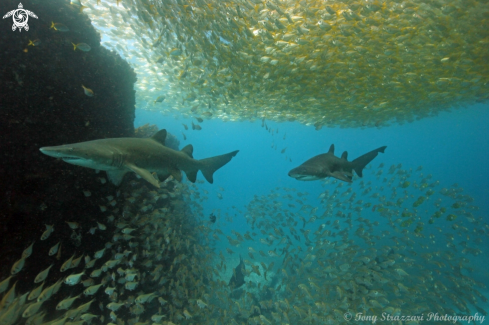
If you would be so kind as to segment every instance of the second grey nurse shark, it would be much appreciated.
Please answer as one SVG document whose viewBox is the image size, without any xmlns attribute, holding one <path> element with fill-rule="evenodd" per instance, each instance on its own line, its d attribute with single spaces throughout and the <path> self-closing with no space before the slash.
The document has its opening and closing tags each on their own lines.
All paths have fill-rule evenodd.
<svg viewBox="0 0 489 325">
<path fill-rule="evenodd" d="M 352 172 L 354 169 L 358 176 L 362 177 L 362 169 L 377 156 L 379 152 L 384 153 L 386 146 L 383 146 L 367 153 L 357 158 L 350 162 L 347 159 L 348 154 L 345 150 L 340 158 L 334 155 L 334 144 L 332 144 L 328 152 L 328 153 L 318 155 L 308 160 L 301 165 L 291 170 L 288 175 L 298 180 L 305 181 L 310 181 L 322 179 L 328 177 L 333 177 L 346 182 L 352 182 L 353 173 Z"/>
<path fill-rule="evenodd" d="M 164 145 L 167 134 L 167 130 L 163 129 L 150 138 L 109 138 L 51 147 L 43 147 L 39 150 L 46 155 L 61 159 L 66 162 L 75 165 L 100 170 L 105 170 L 112 183 L 119 185 L 127 172 L 132 171 L 159 189 L 159 183 L 150 172 L 156 172 L 161 182 L 171 175 L 180 182 L 182 178 L 181 171 L 184 171 L 191 183 L 196 181 L 197 173 L 199 169 L 209 183 L 213 183 L 213 173 L 226 164 L 237 154 L 238 150 L 222 155 L 199 160 L 193 159 L 193 145 L 187 145 L 180 151 L 174 150 Z"/>
</svg>

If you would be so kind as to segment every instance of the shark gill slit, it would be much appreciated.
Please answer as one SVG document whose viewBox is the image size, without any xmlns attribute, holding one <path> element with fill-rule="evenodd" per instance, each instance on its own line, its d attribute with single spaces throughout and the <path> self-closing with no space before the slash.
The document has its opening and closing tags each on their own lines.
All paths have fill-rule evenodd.
<svg viewBox="0 0 489 325">
<path fill-rule="evenodd" d="M 120 152 L 116 152 L 115 154 L 114 152 L 113 158 L 111 164 L 111 165 L 115 167 L 120 168 L 123 166 L 124 160 L 124 155 Z"/>
</svg>

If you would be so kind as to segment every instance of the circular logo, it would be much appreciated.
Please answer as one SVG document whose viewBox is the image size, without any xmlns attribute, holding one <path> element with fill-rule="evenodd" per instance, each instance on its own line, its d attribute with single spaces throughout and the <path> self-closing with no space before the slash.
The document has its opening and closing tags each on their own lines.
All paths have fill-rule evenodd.
<svg viewBox="0 0 489 325">
<path fill-rule="evenodd" d="M 23 7 L 21 3 L 19 3 L 18 9 L 14 10 L 12 10 L 3 16 L 3 19 L 7 18 L 11 16 L 12 16 L 13 20 L 12 30 L 15 31 L 17 28 L 20 32 L 23 28 L 27 31 L 29 30 L 28 21 L 29 16 L 30 16 L 37 19 L 38 17 L 32 12 L 28 10 L 23 9 Z"/>
<path fill-rule="evenodd" d="M 13 15 L 13 19 L 14 23 L 18 28 L 22 28 L 26 25 L 28 20 L 28 16 L 25 10 L 21 9 L 17 9 Z"/>
<path fill-rule="evenodd" d="M 350 321 L 352 318 L 352 314 L 350 312 L 346 312 L 343 316 L 346 321 Z"/>
</svg>

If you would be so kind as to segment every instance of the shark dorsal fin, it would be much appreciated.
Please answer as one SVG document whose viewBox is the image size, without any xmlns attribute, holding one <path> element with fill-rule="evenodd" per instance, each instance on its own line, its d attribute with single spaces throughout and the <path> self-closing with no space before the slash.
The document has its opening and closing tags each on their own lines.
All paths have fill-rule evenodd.
<svg viewBox="0 0 489 325">
<path fill-rule="evenodd" d="M 330 153 L 334 154 L 334 144 L 332 144 L 329 149 L 328 153 Z"/>
<path fill-rule="evenodd" d="M 152 136 L 152 139 L 158 142 L 163 145 L 165 145 L 165 141 L 167 136 L 167 132 L 166 129 L 162 129 Z"/>
<path fill-rule="evenodd" d="M 344 151 L 341 157 L 343 159 L 347 160 L 347 158 L 348 154 L 346 150 L 345 153 Z"/>
<path fill-rule="evenodd" d="M 193 158 L 193 146 L 190 144 L 181 149 L 181 153 L 182 152 L 186 154 L 190 157 Z"/>
</svg>

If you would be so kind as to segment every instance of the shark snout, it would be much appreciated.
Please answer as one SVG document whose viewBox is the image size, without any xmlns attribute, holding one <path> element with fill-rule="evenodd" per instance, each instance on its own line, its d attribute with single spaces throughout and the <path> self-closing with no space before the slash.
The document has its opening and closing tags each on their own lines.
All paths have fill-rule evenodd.
<svg viewBox="0 0 489 325">
<path fill-rule="evenodd" d="M 295 178 L 299 175 L 294 171 L 294 169 L 290 171 L 289 170 L 288 176 L 291 177 Z"/>
<path fill-rule="evenodd" d="M 55 151 L 50 147 L 43 147 L 39 149 L 43 154 L 54 157 L 57 157 L 57 152 Z"/>
<path fill-rule="evenodd" d="M 65 147 L 61 149 L 60 147 L 41 147 L 39 150 L 44 154 L 52 157 L 59 158 L 66 158 L 70 157 L 69 151 L 73 151 L 73 148 L 69 148 Z"/>
<path fill-rule="evenodd" d="M 289 171 L 288 176 L 300 181 L 310 181 L 317 180 L 319 179 L 317 175 L 315 175 L 314 171 L 309 170 L 300 166 Z"/>
<path fill-rule="evenodd" d="M 295 169 L 291 169 L 293 170 L 289 171 L 288 176 L 296 179 L 300 179 L 299 180 L 303 178 L 304 177 L 303 173 L 302 173 L 299 171 Z"/>
</svg>

